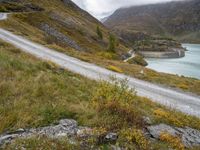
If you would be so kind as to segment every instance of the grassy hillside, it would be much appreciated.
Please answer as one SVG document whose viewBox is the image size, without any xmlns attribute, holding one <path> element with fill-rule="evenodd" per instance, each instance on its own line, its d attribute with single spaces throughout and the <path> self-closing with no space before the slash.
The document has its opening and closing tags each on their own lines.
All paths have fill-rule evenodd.
<svg viewBox="0 0 200 150">
<path fill-rule="evenodd" d="M 142 134 L 142 130 L 146 125 L 143 119 L 143 116 L 150 117 L 153 124 L 162 123 L 182 127 L 186 126 L 200 129 L 200 120 L 197 118 L 185 115 L 176 111 L 167 109 L 145 98 L 139 97 L 126 87 L 125 81 L 116 83 L 121 86 L 111 85 L 107 82 L 103 82 L 98 83 L 67 71 L 49 62 L 44 62 L 24 53 L 10 45 L 0 41 L 0 111 L 0 133 L 8 131 L 13 131 L 19 128 L 26 128 L 46 126 L 52 123 L 56 123 L 59 119 L 68 118 L 76 119 L 80 125 L 94 127 L 98 130 L 104 130 L 104 132 L 118 132 L 120 137 L 118 143 L 122 146 L 145 149 L 147 145 L 153 149 L 168 149 L 173 143 L 165 141 L 152 141 L 148 139 Z M 76 145 L 71 145 L 64 139 L 57 140 L 44 137 L 32 137 L 34 138 L 23 140 L 17 140 L 11 145 L 6 145 L 6 149 L 14 149 L 24 147 L 28 148 L 51 149 L 52 146 L 58 149 L 82 149 Z M 139 142 L 134 140 L 134 135 L 132 135 L 133 141 L 124 140 L 129 138 L 129 128 L 131 128 L 139 135 L 137 136 L 145 141 Z M 96 143 L 89 143 L 95 147 L 102 147 L 102 143 Z"/>
<path fill-rule="evenodd" d="M 172 37 L 182 42 L 189 42 L 200 43 L 200 31 L 199 33 L 200 28 L 199 24 L 200 16 L 199 12 L 200 10 L 200 0 L 191 0 L 189 1 L 183 1 L 164 3 L 149 5 L 140 6 L 136 6 L 128 8 L 123 8 L 118 10 L 112 15 L 108 18 L 105 24 L 111 28 L 136 31 L 145 32 L 151 35 L 166 37 Z"/>
<path fill-rule="evenodd" d="M 9 22 L 15 24 L 16 31 L 20 31 L 24 36 L 31 31 L 33 38 L 41 40 L 42 37 L 42 41 L 52 45 L 55 44 L 78 51 L 82 51 L 90 53 L 105 53 L 110 51 L 108 50 L 109 44 L 109 36 L 110 34 L 108 30 L 98 21 L 86 12 L 82 10 L 69 0 L 54 0 L 50 1 L 46 0 L 41 1 L 37 0 L 20 0 L 20 2 L 10 1 L 8 3 L 2 3 L 2 7 L 3 7 L 8 11 L 13 11 L 15 7 L 22 7 L 20 11 L 29 12 L 29 13 L 17 14 L 13 16 L 13 22 Z M 115 52 L 117 53 L 112 54 L 117 56 L 114 58 L 120 59 L 120 54 L 127 52 L 128 49 L 119 41 L 116 46 Z M 32 11 L 26 8 L 28 4 L 37 7 L 41 9 L 37 11 Z M 103 35 L 102 39 L 98 37 L 96 30 L 98 26 Z M 7 28 L 13 30 L 13 27 L 9 27 L 6 23 Z M 13 9 L 10 8 L 12 5 Z"/>
<path fill-rule="evenodd" d="M 20 4 L 21 5 L 25 5 L 28 3 L 43 9 L 39 11 L 18 13 L 10 15 L 8 20 L 0 22 L 0 27 L 4 28 L 8 30 L 31 40 L 67 54 L 78 58 L 82 60 L 96 64 L 112 70 L 118 71 L 135 77 L 144 80 L 159 84 L 163 84 L 169 86 L 198 94 L 200 94 L 200 81 L 196 79 L 180 77 L 173 75 L 159 73 L 145 68 L 141 66 L 133 64 L 125 63 L 121 60 L 122 55 L 127 53 L 129 49 L 124 46 L 125 44 L 119 39 L 115 36 L 114 48 L 115 47 L 114 51 L 108 48 L 113 46 L 111 46 L 109 41 L 112 36 L 110 35 L 110 31 L 106 28 L 98 21 L 87 13 L 79 8 L 73 3 L 69 0 L 62 1 L 60 0 L 54 0 L 50 1 L 46 0 L 41 1 L 37 0 L 20 0 Z M 98 26 L 103 35 L 103 39 L 101 39 L 97 33 L 97 28 Z M 12 1 L 12 5 L 19 5 L 19 4 L 12 0 L 8 1 Z M 7 2 L 5 6 L 8 12 L 10 9 L 7 8 Z M 144 74 L 140 74 L 143 69 Z"/>
</svg>

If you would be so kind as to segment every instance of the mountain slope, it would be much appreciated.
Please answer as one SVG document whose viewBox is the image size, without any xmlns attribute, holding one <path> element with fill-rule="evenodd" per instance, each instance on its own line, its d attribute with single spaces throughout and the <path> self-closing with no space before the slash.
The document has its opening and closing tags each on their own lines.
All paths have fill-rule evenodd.
<svg viewBox="0 0 200 150">
<path fill-rule="evenodd" d="M 51 45 L 57 44 L 62 47 L 67 48 L 78 51 L 89 53 L 101 53 L 108 52 L 109 42 L 109 30 L 105 27 L 96 19 L 86 12 L 81 9 L 77 6 L 70 0 L 50 0 L 52 1 L 44 0 L 43 1 L 37 0 L 21 0 L 17 1 L 13 0 L 3 0 L 1 3 L 1 8 L 6 12 L 20 11 L 25 13 L 20 13 L 13 15 L 12 19 L 8 22 L 4 24 L 7 29 L 13 29 L 12 25 L 15 24 L 16 31 L 20 32 L 20 34 L 26 35 L 31 33 L 33 38 L 35 38 L 35 40 L 44 41 Z M 116 47 L 115 54 L 117 59 L 120 59 L 120 55 L 128 50 L 120 41 Z M 98 25 L 103 35 L 103 39 L 100 39 L 95 31 Z"/>
<path fill-rule="evenodd" d="M 180 41 L 187 42 L 195 42 L 200 43 L 200 0 L 190 0 L 188 1 L 183 1 L 164 3 L 149 5 L 139 6 L 135 6 L 128 8 L 123 8 L 118 10 L 112 15 L 108 18 L 105 24 L 111 28 L 114 28 L 120 30 L 127 30 L 144 32 L 153 35 L 161 36 L 166 37 L 172 37 Z"/>
</svg>

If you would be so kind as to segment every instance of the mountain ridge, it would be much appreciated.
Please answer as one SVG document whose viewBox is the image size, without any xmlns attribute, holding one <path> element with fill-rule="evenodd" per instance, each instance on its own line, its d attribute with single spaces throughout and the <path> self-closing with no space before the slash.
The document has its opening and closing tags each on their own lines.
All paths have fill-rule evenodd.
<svg viewBox="0 0 200 150">
<path fill-rule="evenodd" d="M 128 8 L 121 8 L 117 10 L 106 20 L 105 25 L 111 28 L 120 29 L 125 29 L 139 31 L 144 31 L 151 35 L 164 36 L 171 37 L 178 40 L 182 42 L 187 42 L 200 43 L 199 39 L 200 35 L 199 29 L 200 29 L 200 1 L 198 0 L 191 0 L 189 1 L 179 1 L 163 3 L 146 5 L 137 6 L 133 6 Z"/>
</svg>

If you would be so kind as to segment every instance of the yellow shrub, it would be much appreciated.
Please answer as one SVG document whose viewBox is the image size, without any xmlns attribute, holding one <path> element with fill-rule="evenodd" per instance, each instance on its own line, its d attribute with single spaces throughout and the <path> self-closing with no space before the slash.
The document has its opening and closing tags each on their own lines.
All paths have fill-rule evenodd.
<svg viewBox="0 0 200 150">
<path fill-rule="evenodd" d="M 82 132 L 86 135 L 88 135 L 88 138 L 84 140 L 87 140 L 87 143 L 90 145 L 96 145 L 96 144 L 98 145 L 103 143 L 103 139 L 105 136 L 107 132 L 108 131 L 104 128 L 100 127 L 98 128 L 94 128 L 88 131 L 87 130 L 84 132 Z M 82 140 L 82 138 L 81 136 L 79 140 Z"/>
<path fill-rule="evenodd" d="M 106 68 L 108 69 L 115 72 L 122 73 L 124 72 L 119 68 L 115 66 L 110 65 Z"/>
<path fill-rule="evenodd" d="M 141 112 L 137 109 L 137 106 L 136 101 L 137 97 L 134 90 L 129 88 L 127 84 L 128 82 L 127 80 L 123 80 L 119 81 L 115 79 L 113 79 L 113 85 L 109 82 L 103 81 L 98 84 L 97 88 L 94 92 L 91 101 L 91 106 L 98 111 L 99 118 L 102 118 L 101 125 L 102 125 L 104 121 L 106 128 L 112 129 L 114 130 L 122 128 L 123 125 L 131 125 L 140 126 L 140 127 L 144 125 Z M 105 119 L 108 118 L 110 119 Z"/>
<path fill-rule="evenodd" d="M 155 109 L 157 110 L 153 110 L 155 111 L 153 112 L 156 118 L 161 119 L 163 119 L 177 126 L 183 126 L 183 123 L 174 115 L 169 112 L 167 112 L 162 109 Z"/>
<path fill-rule="evenodd" d="M 96 55 L 98 55 L 104 58 L 109 59 L 115 59 L 116 58 L 116 54 L 115 53 L 105 52 L 100 52 Z"/>
<path fill-rule="evenodd" d="M 171 147 L 176 150 L 184 150 L 185 148 L 180 138 L 175 136 L 170 135 L 169 133 L 163 133 L 165 132 L 161 133 L 160 138 L 160 140 L 164 141 L 170 144 Z"/>
<path fill-rule="evenodd" d="M 144 136 L 142 131 L 138 129 L 133 128 L 131 129 L 126 129 L 122 130 L 120 135 L 123 140 L 126 140 L 126 142 L 131 143 L 135 143 L 139 148 L 143 150 L 147 150 L 150 149 L 149 142 L 145 137 L 146 136 Z"/>
<path fill-rule="evenodd" d="M 165 110 L 160 109 L 156 109 L 155 111 L 154 109 L 154 115 L 156 115 L 158 117 L 168 117 L 169 113 L 168 115 L 168 112 L 163 111 Z"/>
<path fill-rule="evenodd" d="M 188 85 L 187 85 L 183 83 L 179 84 L 178 83 L 178 87 L 185 90 L 189 89 Z"/>
</svg>

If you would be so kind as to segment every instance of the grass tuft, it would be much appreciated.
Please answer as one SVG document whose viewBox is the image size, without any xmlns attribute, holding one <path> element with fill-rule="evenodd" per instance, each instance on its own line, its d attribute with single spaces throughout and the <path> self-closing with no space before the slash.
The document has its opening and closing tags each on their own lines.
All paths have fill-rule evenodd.
<svg viewBox="0 0 200 150">
<path fill-rule="evenodd" d="M 106 68 L 108 69 L 115 72 L 122 73 L 124 72 L 119 68 L 115 66 L 111 65 L 110 65 Z"/>
</svg>

